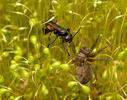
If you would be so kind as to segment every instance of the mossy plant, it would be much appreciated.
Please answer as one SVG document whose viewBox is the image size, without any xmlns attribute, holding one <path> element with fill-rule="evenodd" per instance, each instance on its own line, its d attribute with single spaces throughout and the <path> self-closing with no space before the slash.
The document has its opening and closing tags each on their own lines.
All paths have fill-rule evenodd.
<svg viewBox="0 0 127 100">
<path fill-rule="evenodd" d="M 126 86 L 127 78 L 126 68 L 127 62 L 126 58 L 127 56 L 127 17 L 127 9 L 126 11 L 127 1 L 125 0 L 0 0 L 0 100 L 71 100 L 75 99 L 82 100 L 119 100 L 127 98 L 127 90 Z M 112 45 L 106 49 L 96 57 L 99 58 L 106 58 L 110 60 L 103 61 L 91 62 L 95 69 L 99 80 L 95 81 L 94 75 L 93 78 L 93 85 L 92 89 L 89 83 L 85 84 L 81 84 L 77 81 L 74 62 L 75 57 L 74 48 L 76 53 L 86 44 L 90 48 L 99 33 L 101 36 L 99 42 L 93 52 L 95 52 L 101 48 L 108 43 Z M 43 28 L 48 20 L 52 20 L 59 25 L 65 28 L 65 29 L 70 28 L 70 32 L 72 35 L 81 27 L 79 33 L 74 37 L 73 41 L 74 45 L 71 43 L 65 43 L 66 46 L 70 54 L 70 57 L 61 43 L 61 38 L 57 39 L 48 49 L 47 45 L 55 38 L 55 33 L 48 34 L 44 34 Z"/>
</svg>

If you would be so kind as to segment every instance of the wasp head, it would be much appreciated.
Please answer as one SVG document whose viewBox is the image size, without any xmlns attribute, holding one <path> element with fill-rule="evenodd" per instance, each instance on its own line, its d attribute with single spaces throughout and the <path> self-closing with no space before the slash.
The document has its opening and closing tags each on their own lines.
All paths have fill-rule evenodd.
<svg viewBox="0 0 127 100">
<path fill-rule="evenodd" d="M 73 38 L 71 34 L 70 33 L 70 29 L 68 28 L 65 33 L 66 34 L 64 38 L 65 41 L 71 43 Z"/>
<path fill-rule="evenodd" d="M 72 35 L 68 33 L 65 38 L 65 41 L 71 43 L 73 38 L 72 39 Z"/>
</svg>

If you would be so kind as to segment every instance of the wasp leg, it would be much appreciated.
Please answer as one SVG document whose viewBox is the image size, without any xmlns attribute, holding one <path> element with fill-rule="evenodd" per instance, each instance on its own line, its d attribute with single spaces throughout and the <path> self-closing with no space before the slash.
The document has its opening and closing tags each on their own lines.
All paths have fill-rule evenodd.
<svg viewBox="0 0 127 100">
<path fill-rule="evenodd" d="M 92 51 L 91 52 L 93 51 L 94 47 L 95 47 L 100 35 L 100 33 L 97 37 L 96 41 L 94 43 L 91 48 Z"/>
<path fill-rule="evenodd" d="M 51 37 L 51 33 L 53 32 L 50 32 L 48 39 L 50 42 L 51 38 L 49 37 Z"/>
<path fill-rule="evenodd" d="M 71 42 L 72 46 L 72 50 L 75 55 L 76 51 L 75 46 L 73 41 Z"/>
<path fill-rule="evenodd" d="M 95 56 L 106 48 L 110 46 L 110 44 L 107 45 L 99 50 L 95 53 L 89 55 L 89 57 L 95 57 Z"/>
<path fill-rule="evenodd" d="M 64 42 L 62 42 L 63 47 L 65 48 L 69 56 L 70 56 L 70 54 L 68 50 L 64 44 Z"/>
<path fill-rule="evenodd" d="M 49 34 L 47 33 L 51 32 L 53 31 L 45 28 L 41 29 L 43 30 L 44 34 Z"/>
<path fill-rule="evenodd" d="M 48 47 L 53 43 L 55 42 L 58 37 L 58 34 L 55 39 L 51 42 L 49 43 L 47 47 Z"/>
</svg>

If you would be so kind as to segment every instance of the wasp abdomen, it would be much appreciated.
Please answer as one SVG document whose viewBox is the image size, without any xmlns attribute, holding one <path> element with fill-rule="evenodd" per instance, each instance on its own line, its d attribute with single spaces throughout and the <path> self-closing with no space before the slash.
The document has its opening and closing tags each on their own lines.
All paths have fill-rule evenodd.
<svg viewBox="0 0 127 100">
<path fill-rule="evenodd" d="M 49 25 L 46 25 L 44 28 L 44 33 L 46 34 L 50 32 L 55 31 L 55 29 Z"/>
</svg>

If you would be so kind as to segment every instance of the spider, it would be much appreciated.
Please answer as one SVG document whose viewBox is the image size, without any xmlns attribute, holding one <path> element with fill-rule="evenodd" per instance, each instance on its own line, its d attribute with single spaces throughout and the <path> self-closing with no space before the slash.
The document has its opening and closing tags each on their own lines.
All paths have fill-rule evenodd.
<svg viewBox="0 0 127 100">
<path fill-rule="evenodd" d="M 100 33 L 97 37 L 96 41 L 94 42 L 91 48 L 89 48 L 85 45 L 84 47 L 80 49 L 78 53 L 77 53 L 75 58 L 76 72 L 78 81 L 82 84 L 85 84 L 90 81 L 91 86 L 91 88 L 93 84 L 92 83 L 92 70 L 95 76 L 96 81 L 97 80 L 97 76 L 94 68 L 92 64 L 88 63 L 91 62 L 99 60 L 111 60 L 109 59 L 99 58 L 93 59 L 94 57 L 106 48 L 110 46 L 110 44 L 109 44 L 104 47 L 100 49 L 96 52 L 94 53 L 92 52 L 94 48 L 95 47 L 100 35 Z"/>
</svg>

